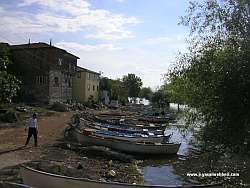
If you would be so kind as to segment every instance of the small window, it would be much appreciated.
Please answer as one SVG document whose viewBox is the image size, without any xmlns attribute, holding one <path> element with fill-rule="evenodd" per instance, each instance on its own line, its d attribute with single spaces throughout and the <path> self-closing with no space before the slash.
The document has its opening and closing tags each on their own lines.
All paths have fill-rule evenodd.
<svg viewBox="0 0 250 188">
<path fill-rule="evenodd" d="M 75 66 L 72 62 L 71 70 L 72 68 L 72 71 L 75 71 Z"/>
<path fill-rule="evenodd" d="M 41 85 L 46 84 L 46 79 L 45 81 L 46 77 L 44 76 L 36 76 L 35 81 L 36 79 L 36 84 Z"/>
<path fill-rule="evenodd" d="M 54 79 L 54 86 L 57 87 L 59 86 L 59 79 L 60 78 L 56 77 Z"/>
<path fill-rule="evenodd" d="M 99 90 L 99 86 L 97 86 L 97 92 Z"/>
<path fill-rule="evenodd" d="M 71 87 L 71 80 L 69 78 L 68 83 L 69 87 Z"/>
<path fill-rule="evenodd" d="M 58 65 L 61 66 L 62 64 L 62 58 L 58 58 Z"/>
<path fill-rule="evenodd" d="M 93 91 L 95 91 L 95 85 L 93 85 Z"/>
<path fill-rule="evenodd" d="M 45 81 L 45 76 L 42 76 L 42 84 L 46 84 Z"/>
<path fill-rule="evenodd" d="M 88 78 L 90 81 L 91 74 L 90 73 L 86 73 L 88 74 Z"/>
<path fill-rule="evenodd" d="M 68 78 L 66 74 L 64 75 L 65 83 L 69 82 L 68 81 Z"/>
<path fill-rule="evenodd" d="M 78 72 L 77 74 L 77 78 L 81 78 L 81 72 Z"/>
<path fill-rule="evenodd" d="M 88 84 L 88 91 L 90 91 L 90 84 Z"/>
</svg>

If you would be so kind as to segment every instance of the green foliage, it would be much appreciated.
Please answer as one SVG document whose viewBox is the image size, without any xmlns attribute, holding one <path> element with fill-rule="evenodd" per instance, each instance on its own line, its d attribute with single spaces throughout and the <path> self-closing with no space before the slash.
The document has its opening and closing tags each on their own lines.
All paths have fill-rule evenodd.
<svg viewBox="0 0 250 188">
<path fill-rule="evenodd" d="M 104 90 L 111 91 L 112 83 L 114 81 L 106 77 L 103 77 L 100 79 L 100 83 L 99 84 L 100 90 Z"/>
<path fill-rule="evenodd" d="M 110 99 L 114 100 L 118 100 L 123 103 L 126 103 L 128 99 L 128 92 L 127 88 L 125 88 L 121 80 L 120 79 L 114 80 L 104 77 L 105 78 L 101 78 L 100 83 L 100 89 L 103 90 L 107 90 L 110 94 Z"/>
<path fill-rule="evenodd" d="M 123 76 L 122 80 L 124 87 L 128 89 L 128 93 L 129 97 L 130 97 L 134 98 L 139 97 L 139 93 L 142 85 L 142 82 L 140 78 L 134 74 L 129 74 L 125 76 Z"/>
<path fill-rule="evenodd" d="M 161 108 L 163 108 L 169 106 L 169 97 L 167 91 L 167 89 L 163 87 L 157 90 L 157 91 L 153 93 L 151 101 L 153 104 Z"/>
<path fill-rule="evenodd" d="M 177 60 L 176 66 L 166 75 L 167 81 L 169 83 L 169 92 L 173 101 L 186 103 L 197 110 L 197 117 L 201 113 L 203 118 L 206 123 L 203 136 L 204 140 L 209 140 L 225 144 L 235 150 L 249 150 L 250 132 L 250 63 L 250 2 L 242 0 L 236 1 L 229 0 L 217 2 L 216 0 L 208 0 L 201 3 L 191 3 L 188 12 L 187 16 L 182 18 L 182 24 L 189 26 L 191 29 L 190 52 L 181 56 Z"/>
<path fill-rule="evenodd" d="M 18 92 L 19 88 L 20 81 L 17 80 L 15 76 L 10 74 L 8 71 L 8 67 L 11 63 L 10 59 L 10 55 L 8 47 L 7 48 L 6 44 L 0 44 L 0 103 L 12 102 L 11 101 L 11 99 L 15 96 L 17 95 L 17 90 Z"/>
<path fill-rule="evenodd" d="M 139 96 L 140 88 L 141 90 L 142 83 L 141 79 L 133 74 L 129 74 L 120 79 L 113 80 L 105 77 L 100 79 L 100 89 L 102 90 L 106 90 L 111 94 L 110 99 L 117 100 L 124 104 L 128 101 L 128 97 L 130 97 L 134 98 Z"/>
<path fill-rule="evenodd" d="M 141 88 L 141 89 L 139 93 L 139 97 L 142 98 L 146 98 L 144 99 L 151 100 L 152 98 L 153 92 L 150 87 L 145 87 Z"/>
<path fill-rule="evenodd" d="M 127 88 L 125 88 L 121 80 L 119 79 L 115 80 L 113 80 L 111 91 L 111 99 L 118 100 L 123 103 L 126 103 L 128 100 L 128 92 Z"/>
</svg>

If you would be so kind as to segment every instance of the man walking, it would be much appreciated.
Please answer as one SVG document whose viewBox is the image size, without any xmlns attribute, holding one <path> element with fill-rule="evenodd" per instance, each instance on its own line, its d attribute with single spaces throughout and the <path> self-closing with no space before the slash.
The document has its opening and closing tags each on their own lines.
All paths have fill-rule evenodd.
<svg viewBox="0 0 250 188">
<path fill-rule="evenodd" d="M 33 135 L 35 143 L 35 148 L 37 145 L 37 136 L 38 130 L 37 119 L 37 115 L 34 113 L 31 118 L 29 118 L 25 127 L 25 132 L 28 127 L 28 136 L 26 141 L 25 146 L 28 144 L 31 137 Z"/>
</svg>

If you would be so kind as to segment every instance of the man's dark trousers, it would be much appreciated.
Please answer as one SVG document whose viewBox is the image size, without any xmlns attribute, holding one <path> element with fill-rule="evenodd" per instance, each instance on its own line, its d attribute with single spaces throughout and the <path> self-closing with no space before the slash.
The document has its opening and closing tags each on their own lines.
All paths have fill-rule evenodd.
<svg viewBox="0 0 250 188">
<path fill-rule="evenodd" d="M 35 143 L 35 146 L 37 146 L 37 129 L 35 128 L 29 128 L 28 132 L 28 136 L 26 142 L 25 146 L 26 145 L 28 144 L 31 137 L 33 135 Z"/>
</svg>

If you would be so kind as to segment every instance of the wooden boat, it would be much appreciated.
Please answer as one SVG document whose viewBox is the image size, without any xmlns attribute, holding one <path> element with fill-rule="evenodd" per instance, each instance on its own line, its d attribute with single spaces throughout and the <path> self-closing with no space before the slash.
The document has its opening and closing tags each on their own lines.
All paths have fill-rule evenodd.
<svg viewBox="0 0 250 188">
<path fill-rule="evenodd" d="M 76 129 L 72 129 L 72 133 L 76 139 L 80 144 L 87 145 L 96 145 L 108 147 L 112 149 L 134 154 L 147 154 L 151 155 L 156 154 L 177 154 L 178 151 L 181 144 L 170 143 L 166 143 L 162 144 L 163 143 L 142 142 L 136 142 L 128 140 L 126 140 L 118 138 L 109 138 L 97 135 L 94 134 L 89 131 L 85 131 L 81 132 L 80 130 Z"/>
<path fill-rule="evenodd" d="M 140 130 L 143 129 L 156 130 L 160 130 L 165 129 L 167 125 L 165 121 L 165 120 L 169 118 L 164 118 L 164 121 L 163 120 L 163 118 L 160 119 L 158 118 L 158 122 L 160 120 L 162 121 L 165 123 L 161 123 L 153 124 L 151 123 L 143 120 L 154 119 L 158 117 L 153 117 L 150 116 L 149 118 L 140 116 L 131 116 L 133 117 L 126 116 L 122 116 L 118 117 L 114 116 L 104 116 L 101 114 L 96 115 L 87 113 L 86 112 L 81 114 L 81 117 L 86 120 L 93 122 L 101 123 L 105 124 L 109 124 L 115 126 L 126 129 L 132 128 Z M 139 118 L 142 118 L 143 121 L 140 121 Z M 148 125 L 145 125 L 145 121 L 146 123 Z"/>
<path fill-rule="evenodd" d="M 37 188 L 192 188 L 190 187 L 199 188 L 220 188 L 223 186 L 220 184 L 198 185 L 175 185 L 171 186 L 171 185 L 167 186 L 161 185 L 138 185 L 122 183 L 114 182 L 104 182 L 92 180 L 84 178 L 77 178 L 59 175 L 45 172 L 33 169 L 29 167 L 23 166 L 22 167 L 20 172 L 24 183 L 30 186 L 33 186 Z"/>
<path fill-rule="evenodd" d="M 159 117 L 150 116 L 146 117 L 139 117 L 138 119 L 139 121 L 143 121 L 151 123 L 167 123 L 171 120 L 173 120 L 172 118 L 168 117 Z"/>
<path fill-rule="evenodd" d="M 172 134 L 166 135 L 167 136 L 161 135 L 155 135 L 137 134 L 132 134 L 121 132 L 112 131 L 108 130 L 91 128 L 84 128 L 80 130 L 84 130 L 86 132 L 91 132 L 96 135 L 101 136 L 105 138 L 114 138 L 136 142 L 145 142 L 160 143 L 164 143 L 168 142 Z"/>
<path fill-rule="evenodd" d="M 26 185 L 17 183 L 9 182 L 0 182 L 0 188 L 33 188 L 30 186 Z"/>
<path fill-rule="evenodd" d="M 166 124 L 162 125 L 147 125 L 147 126 L 142 124 L 138 124 L 128 123 L 130 124 L 120 122 L 120 120 L 108 120 L 102 119 L 97 116 L 95 117 L 95 121 L 101 123 L 105 124 L 109 124 L 115 126 L 119 128 L 126 129 L 132 129 L 139 130 L 148 129 L 150 131 L 161 131 L 159 130 L 163 131 L 166 127 L 167 126 Z"/>
<path fill-rule="evenodd" d="M 132 127 L 128 125 L 124 124 L 115 124 L 110 122 L 104 121 L 98 122 L 94 122 L 81 118 L 80 119 L 80 124 L 84 126 L 93 127 L 91 128 L 97 127 L 102 128 L 106 128 L 111 131 L 126 132 L 130 134 L 140 133 L 143 134 L 148 134 L 152 133 L 155 135 L 162 135 L 164 134 L 164 130 L 160 129 L 147 129 L 143 127 L 140 126 Z"/>
<path fill-rule="evenodd" d="M 163 142 L 168 142 L 168 141 L 172 135 L 172 134 L 167 135 L 157 133 L 156 135 L 155 132 L 149 132 L 147 129 L 146 131 L 140 130 L 142 131 L 127 129 L 123 129 L 114 127 L 109 125 L 96 123 L 93 123 L 86 120 L 81 119 L 80 127 L 81 129 L 85 129 L 87 128 L 88 130 L 92 129 L 95 134 L 106 137 L 115 138 L 121 138 L 126 140 L 127 139 L 133 141 L 146 141 L 162 143 Z M 74 127 L 77 127 L 73 125 L 71 125 Z"/>
<path fill-rule="evenodd" d="M 151 115 L 143 116 L 139 116 L 127 117 L 129 116 L 121 117 L 115 117 L 109 116 L 109 117 L 101 115 L 97 115 L 96 118 L 99 119 L 109 121 L 113 121 L 115 123 L 120 123 L 118 122 L 122 119 L 126 122 L 127 122 L 132 125 L 135 124 L 139 123 L 144 124 L 153 123 L 158 124 L 157 127 L 161 127 L 160 123 L 161 124 L 165 124 L 170 122 L 174 120 L 175 119 L 174 117 L 170 115 L 162 116 L 149 116 Z M 146 125 L 144 125 L 144 127 L 149 127 Z"/>
</svg>

